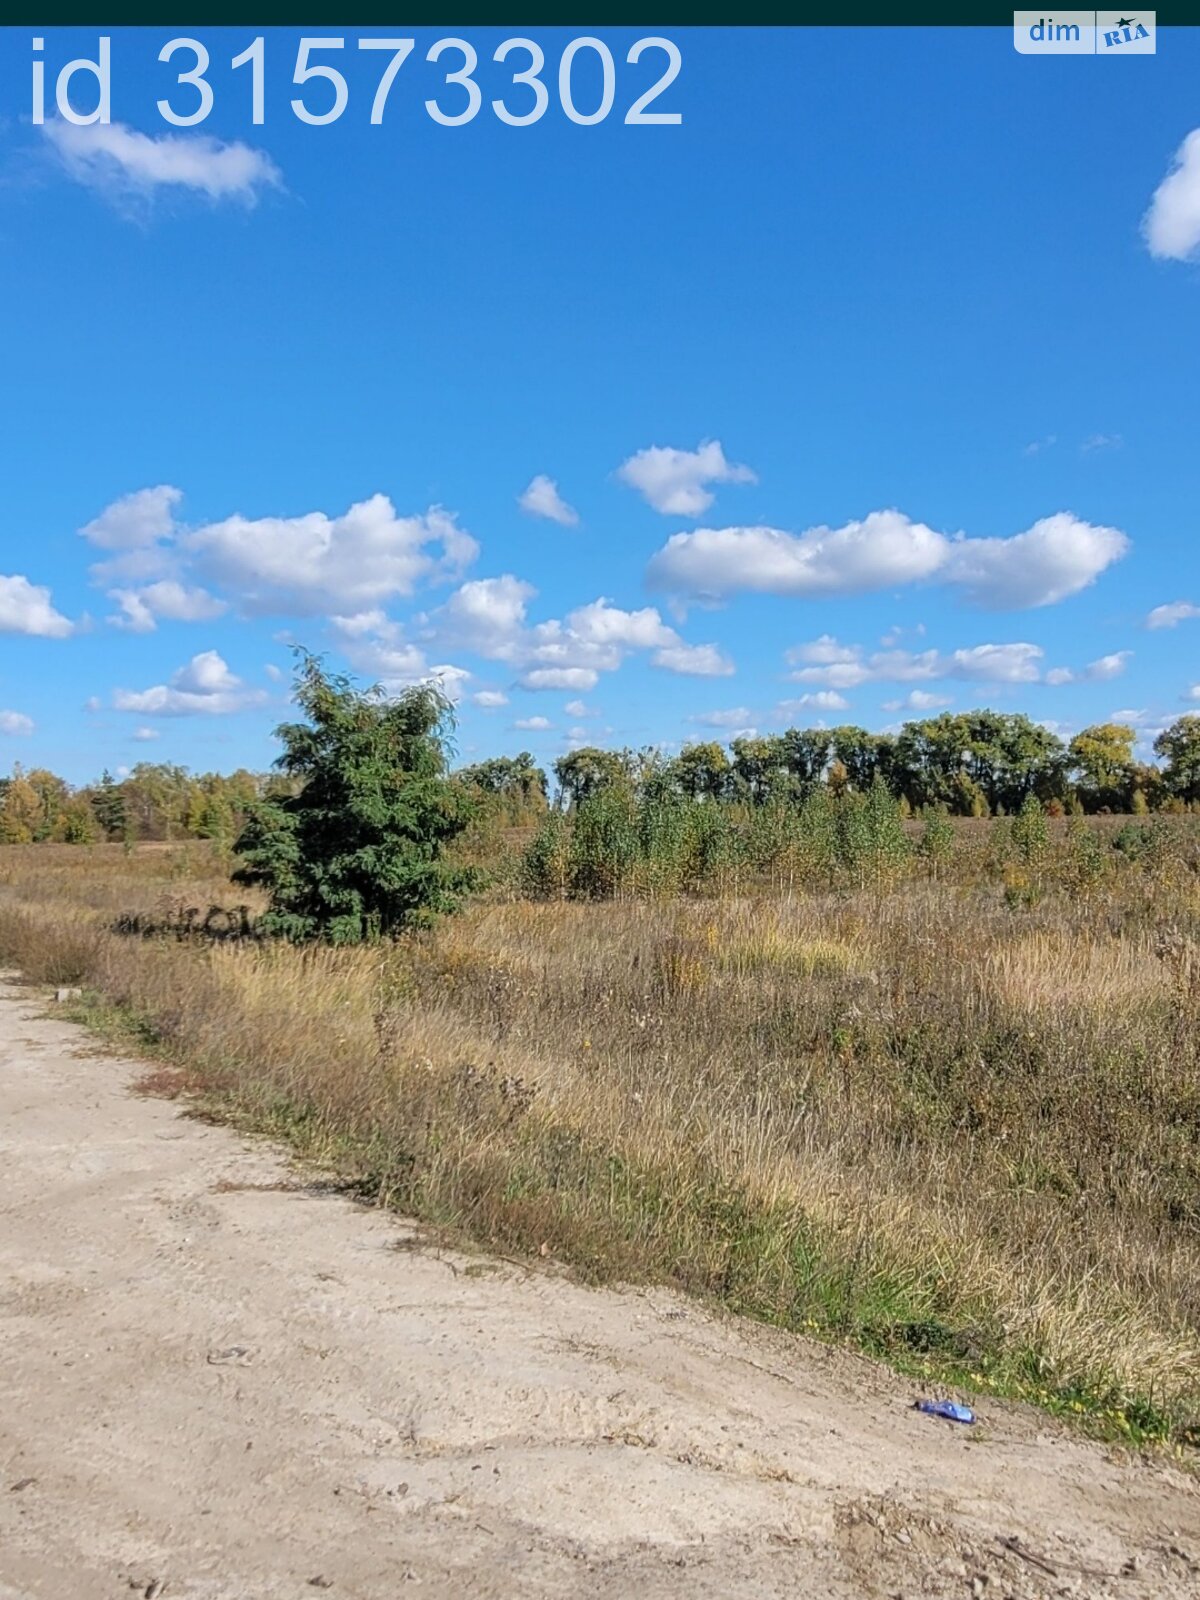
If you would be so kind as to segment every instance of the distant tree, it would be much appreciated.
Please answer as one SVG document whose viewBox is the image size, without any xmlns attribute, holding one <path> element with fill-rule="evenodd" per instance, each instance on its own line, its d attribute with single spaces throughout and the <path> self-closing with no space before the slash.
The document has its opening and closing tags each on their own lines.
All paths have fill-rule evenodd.
<svg viewBox="0 0 1200 1600">
<path fill-rule="evenodd" d="M 878 778 L 887 781 L 889 774 L 881 769 L 881 756 L 889 741 L 883 736 L 874 735 L 858 726 L 845 725 L 833 728 L 827 737 L 832 758 L 843 769 L 846 784 L 857 792 L 866 793 Z"/>
<path fill-rule="evenodd" d="M 1058 798 L 1065 787 L 1066 755 L 1063 743 L 1054 733 L 1022 714 L 985 711 L 967 712 L 963 718 L 966 736 L 967 771 L 982 790 L 993 813 L 1016 814 L 1032 794 L 1043 800 Z"/>
<path fill-rule="evenodd" d="M 1090 726 L 1082 730 L 1071 740 L 1067 750 L 1068 766 L 1075 776 L 1077 791 L 1085 810 L 1091 812 L 1105 810 L 1124 812 L 1131 808 L 1137 765 L 1132 754 L 1137 730 L 1125 724 L 1105 723 Z"/>
<path fill-rule="evenodd" d="M 671 780 L 679 793 L 691 800 L 719 801 L 727 797 L 732 769 L 722 745 L 715 740 L 685 745 L 669 766 Z"/>
<path fill-rule="evenodd" d="M 68 799 L 59 817 L 57 835 L 64 843 L 85 845 L 93 843 L 97 835 L 97 826 L 94 815 L 86 796 L 82 793 L 77 793 Z"/>
<path fill-rule="evenodd" d="M 958 815 L 985 814 L 989 811 L 1015 814 L 1031 793 L 1046 801 L 1065 793 L 1065 751 L 1059 738 L 1024 715 L 979 711 L 946 714 L 905 724 L 896 742 L 892 785 L 916 809 L 943 806 Z"/>
<path fill-rule="evenodd" d="M 110 841 L 125 837 L 127 826 L 127 814 L 125 798 L 122 787 L 116 784 L 110 772 L 106 769 L 89 795 L 91 807 L 102 836 Z"/>
<path fill-rule="evenodd" d="M 509 822 L 514 824 L 536 820 L 545 809 L 547 802 L 547 781 L 545 772 L 536 764 L 532 755 L 526 751 L 514 757 L 496 757 L 462 768 L 454 775 L 459 782 L 498 803 Z"/>
<path fill-rule="evenodd" d="M 136 765 L 122 784 L 129 821 L 137 837 L 153 840 L 169 840 L 184 831 L 189 793 L 189 776 L 186 768 L 175 764 L 142 762 Z"/>
<path fill-rule="evenodd" d="M 785 795 L 790 789 L 791 774 L 788 765 L 788 751 L 784 737 L 763 737 L 747 735 L 732 740 L 733 770 L 737 789 L 742 796 L 754 804 L 766 804 Z"/>
<path fill-rule="evenodd" d="M 569 809 L 575 809 L 585 800 L 602 788 L 615 784 L 629 784 L 631 780 L 631 760 L 628 752 L 616 752 L 593 747 L 581 747 L 558 759 L 554 765 L 555 776 L 559 786 L 560 804 Z"/>
<path fill-rule="evenodd" d="M 1188 713 L 1176 720 L 1157 737 L 1154 744 L 1155 753 L 1166 761 L 1162 782 L 1169 794 L 1187 805 L 1200 804 L 1200 714 Z"/>
<path fill-rule="evenodd" d="M 802 799 L 823 779 L 830 755 L 831 734 L 823 729 L 793 729 L 785 730 L 778 742 L 782 762 L 792 780 L 791 791 L 796 797 Z"/>
<path fill-rule="evenodd" d="M 342 945 L 382 937 L 456 908 L 472 874 L 445 861 L 443 848 L 467 826 L 471 812 L 464 789 L 448 776 L 448 742 L 452 727 L 452 703 L 436 684 L 420 684 L 391 699 L 377 686 L 361 691 L 348 678 L 327 674 L 319 658 L 301 652 L 293 696 L 308 720 L 284 724 L 275 731 L 285 748 L 275 764 L 294 784 L 295 792 L 256 801 L 234 847 L 242 862 L 233 875 L 236 882 L 266 888 L 271 903 L 261 923 L 265 931 L 296 941 L 320 938 Z"/>
<path fill-rule="evenodd" d="M 70 796 L 70 789 L 65 780 L 47 769 L 33 768 L 26 774 L 26 780 L 37 796 L 39 813 L 33 827 L 34 842 L 56 839 L 59 835 L 62 816 Z"/>
<path fill-rule="evenodd" d="M 0 841 L 12 844 L 27 844 L 33 842 L 41 825 L 43 813 L 41 797 L 18 764 L 5 787 L 0 812 Z"/>
<path fill-rule="evenodd" d="M 914 810 L 940 808 L 959 815 L 965 814 L 963 779 L 970 777 L 965 771 L 969 742 L 965 720 L 956 714 L 944 714 L 938 717 L 905 723 L 896 739 L 894 764 L 893 785 Z M 977 787 L 971 779 L 971 787 L 978 792 Z"/>
</svg>

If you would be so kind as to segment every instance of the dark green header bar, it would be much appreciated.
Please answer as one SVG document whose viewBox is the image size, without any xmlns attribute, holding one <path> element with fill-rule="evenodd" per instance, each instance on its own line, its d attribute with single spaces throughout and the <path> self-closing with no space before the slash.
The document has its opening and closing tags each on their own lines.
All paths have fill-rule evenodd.
<svg viewBox="0 0 1200 1600">
<path fill-rule="evenodd" d="M 689 26 L 828 27 L 990 26 L 1010 28 L 1014 10 L 990 3 L 954 4 L 944 0 L 915 0 L 904 6 L 861 1 L 832 10 L 828 6 L 788 4 L 767 0 L 733 3 L 729 0 L 657 0 L 643 5 L 627 0 L 609 0 L 598 13 L 579 5 L 559 3 L 455 4 L 423 0 L 405 6 L 391 3 L 361 5 L 351 17 L 334 20 L 330 10 L 302 0 L 295 4 L 239 4 L 234 0 L 188 1 L 175 6 L 162 0 L 128 0 L 104 11 L 69 0 L 53 0 L 40 8 L 19 1 L 7 6 L 0 0 L 0 25 L 40 28 L 75 26 L 107 30 L 130 26 L 179 27 L 336 27 L 341 33 L 367 27 L 398 29 L 417 26 L 459 27 L 612 26 L 685 28 Z M 1200 1 L 1156 7 L 1157 27 L 1200 26 Z"/>
</svg>

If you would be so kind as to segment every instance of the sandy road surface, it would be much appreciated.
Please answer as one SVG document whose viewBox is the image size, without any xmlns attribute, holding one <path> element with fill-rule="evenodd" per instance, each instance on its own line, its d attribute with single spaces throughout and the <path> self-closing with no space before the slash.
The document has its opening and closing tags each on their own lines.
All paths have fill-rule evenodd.
<svg viewBox="0 0 1200 1600">
<path fill-rule="evenodd" d="M 189 1121 L 177 1105 L 129 1093 L 139 1067 L 93 1053 L 79 1029 L 47 1017 L 36 994 L 0 987 L 0 1600 L 155 1600 L 393 1599 L 397 1597 L 686 1597 L 1015 1596 L 1200 1595 L 1200 1496 L 1182 1472 L 1122 1461 L 1022 1411 L 984 1404 L 978 1429 L 958 1429 L 913 1413 L 907 1384 L 861 1360 L 760 1329 L 719 1320 L 666 1293 L 590 1292 L 554 1274 L 437 1253 L 408 1226 L 300 1183 L 282 1156 L 231 1131 Z M 996 1544 L 1013 1536 L 1057 1574 Z"/>
</svg>

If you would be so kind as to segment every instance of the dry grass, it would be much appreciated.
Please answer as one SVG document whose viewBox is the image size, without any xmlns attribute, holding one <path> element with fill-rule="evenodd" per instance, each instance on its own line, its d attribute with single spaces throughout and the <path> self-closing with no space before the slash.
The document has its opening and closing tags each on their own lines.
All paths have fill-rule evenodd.
<svg viewBox="0 0 1200 1600">
<path fill-rule="evenodd" d="M 172 906 L 222 904 L 235 898 L 211 856 L 41 847 L 0 852 L 0 954 L 44 982 L 83 982 L 123 1019 L 224 1109 L 288 1138 L 374 1195 L 508 1249 L 548 1250 L 593 1275 L 665 1278 L 786 1326 L 819 1330 L 977 1385 L 1092 1414 L 1124 1434 L 1187 1437 L 1200 1416 L 1200 899 L 1195 876 L 1122 871 L 1085 899 L 1052 887 L 1034 907 L 1007 905 L 997 885 L 906 882 L 892 892 L 597 904 L 481 903 L 435 932 L 384 948 L 337 951 L 114 933 L 117 915 L 170 923 Z"/>
</svg>

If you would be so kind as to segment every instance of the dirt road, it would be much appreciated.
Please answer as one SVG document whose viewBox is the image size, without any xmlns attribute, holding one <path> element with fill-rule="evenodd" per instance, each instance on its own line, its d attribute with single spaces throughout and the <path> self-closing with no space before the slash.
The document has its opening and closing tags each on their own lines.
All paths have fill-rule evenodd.
<svg viewBox="0 0 1200 1600">
<path fill-rule="evenodd" d="M 437 1252 L 407 1225 L 304 1184 L 282 1155 L 231 1131 L 188 1120 L 177 1104 L 129 1092 L 143 1068 L 97 1054 L 80 1030 L 47 1016 L 40 997 L 7 985 L 0 999 L 0 1600 L 186 1600 L 383 1600 L 403 1596 L 728 1600 L 755 1597 L 1122 1595 L 1130 1598 L 1200 1595 L 1200 1496 L 1183 1472 L 1123 1460 L 1021 1410 L 984 1403 L 974 1430 L 930 1420 L 911 1410 L 912 1387 L 863 1360 L 718 1318 L 665 1292 L 591 1292 L 554 1273 Z"/>
</svg>

